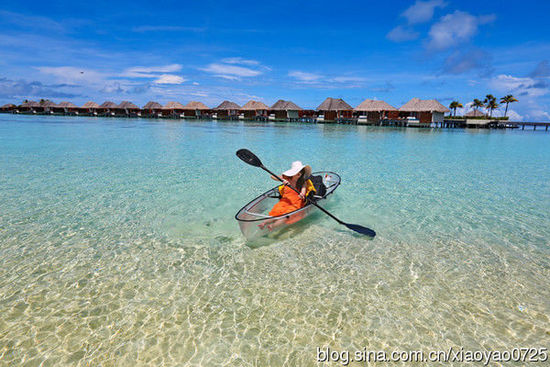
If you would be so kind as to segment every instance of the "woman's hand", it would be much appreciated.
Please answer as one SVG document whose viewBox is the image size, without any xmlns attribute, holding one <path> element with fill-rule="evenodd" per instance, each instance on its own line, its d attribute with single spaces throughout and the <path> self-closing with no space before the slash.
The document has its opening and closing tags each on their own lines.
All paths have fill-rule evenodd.
<svg viewBox="0 0 550 367">
<path fill-rule="evenodd" d="M 304 194 L 300 193 L 299 192 L 299 197 L 303 200 L 305 200 L 306 199 Z"/>
<path fill-rule="evenodd" d="M 285 179 L 283 179 L 283 185 L 287 185 L 290 183 Z"/>
</svg>

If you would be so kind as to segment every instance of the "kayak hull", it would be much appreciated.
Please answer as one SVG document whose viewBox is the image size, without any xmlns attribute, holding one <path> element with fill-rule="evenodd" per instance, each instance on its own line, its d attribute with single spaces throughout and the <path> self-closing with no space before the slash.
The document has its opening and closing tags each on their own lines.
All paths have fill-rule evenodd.
<svg viewBox="0 0 550 367">
<path fill-rule="evenodd" d="M 264 223 L 276 220 L 283 219 L 284 221 L 281 225 L 277 227 L 276 232 L 283 230 L 307 217 L 317 210 L 316 205 L 308 204 L 302 208 L 292 212 L 276 217 L 269 216 L 268 213 L 279 200 L 278 186 L 276 186 L 256 198 L 239 210 L 235 217 L 244 236 L 249 240 L 268 235 L 272 233 L 266 226 L 262 229 L 258 226 Z M 311 173 L 312 175 L 321 176 L 327 189 L 325 195 L 321 197 L 317 197 L 317 203 L 321 204 L 327 200 L 340 184 L 341 179 L 339 175 L 333 172 L 325 171 Z"/>
</svg>

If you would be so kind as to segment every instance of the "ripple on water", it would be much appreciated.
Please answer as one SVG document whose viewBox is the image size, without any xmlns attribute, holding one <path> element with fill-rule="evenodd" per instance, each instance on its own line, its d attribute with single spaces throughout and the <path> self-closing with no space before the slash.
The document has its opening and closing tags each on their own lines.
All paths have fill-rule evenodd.
<svg viewBox="0 0 550 367">
<path fill-rule="evenodd" d="M 115 120 L 83 124 L 20 124 L 11 127 L 8 139 L 0 123 L 0 171 L 12 174 L 0 176 L 0 282 L 0 365 L 85 366 L 199 365 L 210 366 L 315 366 L 316 346 L 337 350 L 437 350 L 453 348 L 504 350 L 528 345 L 542 347 L 550 341 L 549 187 L 533 180 L 536 193 L 516 187 L 531 179 L 527 172 L 549 179 L 548 174 L 534 163 L 502 164 L 499 146 L 505 146 L 511 160 L 529 148 L 542 161 L 549 156 L 537 141 L 523 142 L 524 135 L 473 135 L 420 133 L 368 128 L 285 125 L 252 129 L 243 124 L 138 122 L 140 129 L 118 129 Z M 315 166 L 342 172 L 344 181 L 333 201 L 326 206 L 341 218 L 374 227 L 379 235 L 372 241 L 354 235 L 320 215 L 306 224 L 258 246 L 244 242 L 232 217 L 240 206 L 269 186 L 262 174 L 245 168 L 233 157 L 235 147 L 250 146 L 254 151 L 272 143 L 283 148 L 277 153 L 265 149 L 265 162 L 292 161 L 298 141 Z M 373 157 L 358 160 L 352 171 L 347 163 L 354 157 Z M 227 162 L 224 170 L 219 170 L 220 161 Z M 466 153 L 478 155 L 470 161 Z"/>
</svg>

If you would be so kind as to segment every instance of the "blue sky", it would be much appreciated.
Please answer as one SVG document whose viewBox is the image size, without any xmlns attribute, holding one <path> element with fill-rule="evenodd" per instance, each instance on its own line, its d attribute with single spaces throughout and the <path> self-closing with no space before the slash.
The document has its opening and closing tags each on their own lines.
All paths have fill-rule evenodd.
<svg viewBox="0 0 550 367">
<path fill-rule="evenodd" d="M 521 101 L 510 106 L 513 119 L 550 121 L 550 2 L 525 0 L 520 2 L 436 0 L 418 1 L 289 1 L 263 2 L 235 1 L 79 2 L 60 1 L 40 2 L 31 0 L 24 2 L 3 1 L 0 7 L 0 104 L 30 99 L 49 98 L 56 102 L 68 100 L 81 104 L 89 100 L 98 102 L 130 100 L 141 106 L 150 100 L 161 102 L 199 100 L 212 107 L 227 99 L 242 104 L 251 99 L 260 100 L 271 106 L 278 99 L 290 99 L 305 108 L 315 108 L 327 97 L 343 98 L 354 107 L 366 98 L 385 100 L 397 108 L 413 97 L 436 98 L 446 105 L 456 99 L 464 104 L 490 93 L 498 97 L 511 93 Z"/>
</svg>

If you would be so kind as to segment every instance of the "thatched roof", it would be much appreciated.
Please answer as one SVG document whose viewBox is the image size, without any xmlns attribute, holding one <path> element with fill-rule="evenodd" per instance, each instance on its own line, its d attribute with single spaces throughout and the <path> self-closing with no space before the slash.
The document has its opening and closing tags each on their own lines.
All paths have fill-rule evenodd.
<svg viewBox="0 0 550 367">
<path fill-rule="evenodd" d="M 41 107 L 41 106 L 38 102 L 34 101 L 28 101 L 21 104 L 21 107 Z"/>
<path fill-rule="evenodd" d="M 421 100 L 418 98 L 413 98 L 399 109 L 399 111 L 408 112 L 437 112 L 444 113 L 450 111 L 446 107 L 436 100 Z"/>
<path fill-rule="evenodd" d="M 465 114 L 466 117 L 478 117 L 487 116 L 487 114 L 482 112 L 479 110 L 473 110 Z"/>
<path fill-rule="evenodd" d="M 107 101 L 105 102 L 98 107 L 102 108 L 118 108 L 118 105 L 110 101 Z"/>
<path fill-rule="evenodd" d="M 51 108 L 52 107 L 57 107 L 57 106 L 53 101 L 47 100 L 45 100 L 40 103 L 39 102 L 40 106 L 45 107 Z"/>
<path fill-rule="evenodd" d="M 208 110 L 211 109 L 201 102 L 194 101 L 190 101 L 185 107 L 186 109 L 191 110 Z"/>
<path fill-rule="evenodd" d="M 145 109 L 161 109 L 162 107 L 162 105 L 157 102 L 150 101 L 142 108 Z"/>
<path fill-rule="evenodd" d="M 214 109 L 217 110 L 240 110 L 241 108 L 239 105 L 233 102 L 225 100 L 219 106 Z"/>
<path fill-rule="evenodd" d="M 288 111 L 290 110 L 295 111 L 299 111 L 303 109 L 291 101 L 279 100 L 269 109 L 274 110 L 281 110 Z"/>
<path fill-rule="evenodd" d="M 17 106 L 13 104 L 9 103 L 7 104 L 6 104 L 0 107 L 0 108 L 5 109 L 12 108 L 16 108 Z"/>
<path fill-rule="evenodd" d="M 319 111 L 336 111 L 353 110 L 353 108 L 342 99 L 336 99 L 328 97 L 322 104 L 318 106 L 316 110 Z"/>
<path fill-rule="evenodd" d="M 384 111 L 396 111 L 398 110 L 394 107 L 385 102 L 386 101 L 376 100 L 366 99 L 355 108 L 355 111 L 373 111 L 377 112 Z"/>
<path fill-rule="evenodd" d="M 240 109 L 243 110 L 267 110 L 270 108 L 263 103 L 258 101 L 256 101 L 252 100 L 248 102 Z"/>
<path fill-rule="evenodd" d="M 88 101 L 90 102 L 87 102 L 81 107 L 86 108 L 98 108 L 99 106 L 98 104 L 92 101 Z"/>
<path fill-rule="evenodd" d="M 58 105 L 58 107 L 71 108 L 76 108 L 77 106 L 70 102 L 63 101 L 65 102 L 60 102 Z M 88 103 L 90 103 L 89 101 Z"/>
<path fill-rule="evenodd" d="M 163 108 L 163 109 L 168 110 L 172 110 L 176 109 L 180 110 L 184 110 L 186 108 L 181 103 L 172 101 L 170 102 L 168 102 Z"/>
<path fill-rule="evenodd" d="M 131 102 L 129 101 L 122 101 L 118 106 L 118 108 L 123 109 L 139 109 L 139 107 Z"/>
</svg>

